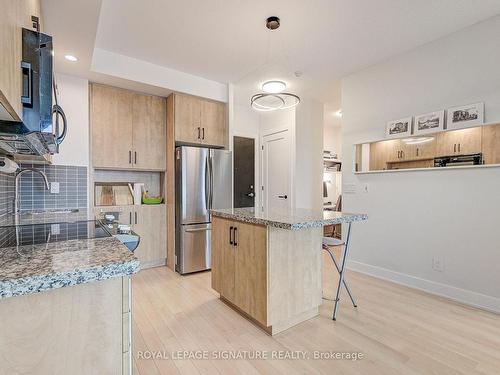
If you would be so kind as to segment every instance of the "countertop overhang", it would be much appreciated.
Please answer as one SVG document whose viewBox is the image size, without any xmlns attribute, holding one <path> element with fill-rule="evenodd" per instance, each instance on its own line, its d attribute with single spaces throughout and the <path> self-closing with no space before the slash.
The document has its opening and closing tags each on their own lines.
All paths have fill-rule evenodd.
<svg viewBox="0 0 500 375">
<path fill-rule="evenodd" d="M 113 237 L 73 240 L 31 245 L 0 248 L 0 299 L 18 296 L 96 281 L 101 281 L 116 277 L 123 277 L 138 272 L 140 265 L 139 261 L 129 249 L 117 239 Z M 14 221 L 22 225 L 33 223 L 73 222 L 88 218 L 87 212 L 82 212 L 72 215 L 67 214 L 30 217 L 21 220 L 13 217 L 0 219 L 0 226 L 11 225 Z"/>
<path fill-rule="evenodd" d="M 348 213 L 333 211 L 298 209 L 283 211 L 275 211 L 268 213 L 258 212 L 253 208 L 236 208 L 232 209 L 212 209 L 210 213 L 214 216 L 244 222 L 291 230 L 298 230 L 302 229 L 322 227 L 326 225 L 332 225 L 367 220 L 368 216 L 365 214 Z"/>
</svg>

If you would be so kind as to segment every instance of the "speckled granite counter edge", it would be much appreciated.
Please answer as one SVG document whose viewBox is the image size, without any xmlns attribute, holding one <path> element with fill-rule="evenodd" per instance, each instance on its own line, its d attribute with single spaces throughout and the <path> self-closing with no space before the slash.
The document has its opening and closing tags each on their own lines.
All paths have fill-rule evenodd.
<svg viewBox="0 0 500 375">
<path fill-rule="evenodd" d="M 9 280 L 0 282 L 0 300 L 12 297 L 36 293 L 59 288 L 98 281 L 103 281 L 112 278 L 125 276 L 133 274 L 139 271 L 140 264 L 139 260 L 135 259 L 130 261 L 122 263 L 114 263 L 86 269 L 76 269 L 71 271 L 65 272 L 54 273 L 46 275 L 34 276 Z"/>
<path fill-rule="evenodd" d="M 365 214 L 346 214 L 347 216 L 329 219 L 323 219 L 292 223 L 285 223 L 273 220 L 265 219 L 247 215 L 233 213 L 229 213 L 217 211 L 211 211 L 212 215 L 218 217 L 254 224 L 276 227 L 277 228 L 291 230 L 296 230 L 314 228 L 322 227 L 326 225 L 330 225 L 348 223 L 356 221 L 368 220 L 368 216 Z"/>
</svg>

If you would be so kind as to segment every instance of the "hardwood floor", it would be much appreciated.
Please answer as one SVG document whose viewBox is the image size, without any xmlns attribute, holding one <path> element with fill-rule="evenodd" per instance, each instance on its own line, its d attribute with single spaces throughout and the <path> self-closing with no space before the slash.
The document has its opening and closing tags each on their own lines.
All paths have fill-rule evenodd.
<svg viewBox="0 0 500 375">
<path fill-rule="evenodd" d="M 265 333 L 220 301 L 217 294 L 211 289 L 210 276 L 208 272 L 181 277 L 164 266 L 143 271 L 133 277 L 133 310 L 134 374 L 146 375 L 167 374 L 395 374 L 500 374 L 500 316 L 387 282 L 352 272 L 347 272 L 347 279 L 358 303 L 358 309 L 353 308 L 346 294 L 343 295 L 337 322 L 331 321 L 332 302 L 323 300 L 319 316 L 272 337 Z M 271 355 L 280 351 L 306 351 L 309 359 L 239 359 L 223 360 L 214 358 L 214 350 L 217 355 L 239 351 Z M 334 359 L 325 360 L 313 359 L 314 352 L 361 352 L 364 357 L 358 360 Z M 335 277 L 330 260 L 324 256 L 324 297 L 333 298 Z M 183 355 L 207 355 L 209 359 L 181 358 L 183 351 L 193 351 Z"/>
</svg>

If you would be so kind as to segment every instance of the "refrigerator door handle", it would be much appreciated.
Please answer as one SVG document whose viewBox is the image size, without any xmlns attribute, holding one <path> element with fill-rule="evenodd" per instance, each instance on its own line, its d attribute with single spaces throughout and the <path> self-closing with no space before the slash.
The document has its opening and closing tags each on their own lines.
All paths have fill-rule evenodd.
<svg viewBox="0 0 500 375">
<path fill-rule="evenodd" d="M 209 156 L 207 156 L 205 162 L 205 203 L 207 211 L 209 208 L 209 192 L 210 188 L 209 173 L 210 175 L 209 168 Z"/>
<path fill-rule="evenodd" d="M 210 180 L 210 185 L 209 204 L 211 210 L 213 207 L 213 197 L 214 185 L 213 166 L 213 156 L 211 151 L 210 153 L 209 160 Z"/>
<path fill-rule="evenodd" d="M 206 231 L 210 231 L 213 229 L 209 228 L 197 228 L 195 229 L 186 229 L 185 231 L 186 233 L 197 232 Z"/>
</svg>

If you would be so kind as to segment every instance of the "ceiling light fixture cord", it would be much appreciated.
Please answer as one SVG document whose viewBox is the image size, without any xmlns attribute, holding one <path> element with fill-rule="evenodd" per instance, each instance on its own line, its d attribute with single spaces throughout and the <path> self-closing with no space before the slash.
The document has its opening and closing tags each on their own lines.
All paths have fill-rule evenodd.
<svg viewBox="0 0 500 375">
<path fill-rule="evenodd" d="M 255 110 L 268 112 L 283 109 L 288 109 L 296 106 L 300 103 L 300 99 L 298 95 L 281 91 L 286 88 L 286 83 L 278 79 L 274 79 L 263 83 L 261 89 L 266 92 L 254 94 L 251 98 L 251 107 L 255 109 Z M 269 17 L 266 21 L 266 26 L 271 32 L 276 31 L 279 27 L 279 17 Z M 271 55 L 273 51 L 272 46 L 271 33 L 268 38 L 265 64 L 260 68 L 262 68 L 272 63 Z M 279 35 L 281 42 L 281 49 L 277 51 L 285 57 L 283 62 L 288 68 L 290 67 L 289 60 L 290 60 L 284 44 L 283 36 Z M 274 29 L 269 28 L 269 23 L 271 19 L 277 20 L 278 26 Z M 282 88 L 280 87 L 274 91 L 270 89 L 272 83 L 282 83 Z"/>
</svg>

